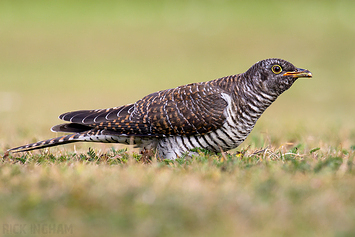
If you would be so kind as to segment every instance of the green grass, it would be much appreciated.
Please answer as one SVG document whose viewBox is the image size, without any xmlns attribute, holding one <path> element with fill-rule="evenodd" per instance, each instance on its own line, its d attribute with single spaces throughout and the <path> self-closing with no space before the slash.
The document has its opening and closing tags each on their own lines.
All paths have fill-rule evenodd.
<svg viewBox="0 0 355 237">
<path fill-rule="evenodd" d="M 1 203 L 6 204 L 0 217 L 5 224 L 25 223 L 29 226 L 39 223 L 69 225 L 75 236 L 96 235 L 113 236 L 118 233 L 127 236 L 218 236 L 222 235 L 235 236 L 351 236 L 355 234 L 354 224 L 355 218 L 355 179 L 353 166 L 354 150 L 314 148 L 310 150 L 304 149 L 304 145 L 300 144 L 293 147 L 276 149 L 250 150 L 222 155 L 206 154 L 202 152 L 192 158 L 173 161 L 158 161 L 154 159 L 148 164 L 141 163 L 139 155 L 128 154 L 125 150 L 96 151 L 91 149 L 85 153 L 70 153 L 54 155 L 47 151 L 36 155 L 25 154 L 5 157 L 0 166 Z M 28 226 L 27 233 L 31 233 Z"/>
<path fill-rule="evenodd" d="M 105 108 L 131 103 L 152 92 L 193 82 L 205 81 L 228 75 L 243 72 L 257 61 L 271 57 L 279 57 L 290 61 L 298 67 L 310 69 L 314 76 L 311 80 L 299 80 L 265 112 L 248 138 L 239 148 L 228 153 L 215 155 L 200 151 L 197 157 L 172 161 L 158 161 L 153 158 L 149 164 L 132 148 L 102 144 L 75 144 L 29 153 L 9 154 L 0 161 L 0 234 L 6 236 L 66 236 L 60 230 L 66 229 L 68 236 L 291 236 L 355 236 L 355 180 L 354 172 L 355 128 L 354 120 L 355 56 L 355 4 L 350 1 L 166 1 L 14 1 L 3 0 L 0 4 L 0 152 L 3 155 L 8 148 L 52 137 L 49 127 L 61 122 L 56 117 L 61 113 L 73 110 Z M 21 225 L 26 233 L 19 233 Z M 31 233 L 32 227 L 40 231 Z"/>
</svg>

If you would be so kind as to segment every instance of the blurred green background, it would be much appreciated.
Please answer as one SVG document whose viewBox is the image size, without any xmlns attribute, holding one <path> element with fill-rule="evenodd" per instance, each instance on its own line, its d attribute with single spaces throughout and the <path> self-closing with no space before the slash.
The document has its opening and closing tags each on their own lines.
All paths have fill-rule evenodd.
<svg viewBox="0 0 355 237">
<path fill-rule="evenodd" d="M 309 69 L 314 75 L 313 79 L 300 80 L 271 106 L 261 118 L 249 139 L 256 139 L 261 134 L 276 144 L 301 141 L 318 144 L 324 141 L 347 147 L 355 144 L 354 108 L 355 100 L 355 1 L 235 1 L 221 0 L 163 1 L 1 1 L 0 5 L 0 139 L 1 149 L 40 139 L 52 137 L 49 127 L 60 122 L 57 118 L 59 114 L 72 110 L 106 108 L 134 102 L 149 93 L 193 82 L 205 81 L 245 71 L 257 61 L 272 57 L 284 58 L 299 67 Z"/>
</svg>

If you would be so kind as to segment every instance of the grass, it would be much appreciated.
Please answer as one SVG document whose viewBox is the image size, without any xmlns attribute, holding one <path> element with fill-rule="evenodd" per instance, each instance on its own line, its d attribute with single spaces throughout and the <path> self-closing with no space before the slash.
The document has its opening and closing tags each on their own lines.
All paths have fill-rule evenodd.
<svg viewBox="0 0 355 237">
<path fill-rule="evenodd" d="M 6 203 L 0 216 L 5 224 L 25 223 L 29 226 L 39 223 L 70 225 L 74 236 L 96 235 L 151 236 L 214 236 L 223 234 L 230 236 L 301 236 L 352 236 L 355 230 L 353 224 L 355 220 L 354 199 L 355 195 L 353 162 L 355 150 L 314 148 L 310 150 L 305 150 L 303 144 L 286 148 L 255 150 L 250 150 L 222 155 L 206 154 L 202 152 L 190 159 L 181 159 L 174 161 L 159 161 L 154 159 L 148 164 L 141 163 L 139 155 L 128 154 L 125 150 L 96 151 L 91 149 L 85 154 L 70 153 L 54 155 L 46 151 L 36 155 L 27 154 L 5 157 L 0 167 L 0 181 L 4 184 L 1 188 L 1 203 Z M 32 233 L 28 226 L 27 233 Z"/>
<path fill-rule="evenodd" d="M 355 72 L 354 68 L 355 6 L 351 1 L 211 1 L 69 1 L 4 1 L 0 2 L 0 153 L 4 154 L 8 148 L 52 137 L 49 128 L 61 121 L 56 118 L 60 113 L 73 110 L 111 107 L 133 102 L 152 92 L 193 82 L 209 80 L 245 71 L 258 60 L 271 57 L 281 57 L 313 72 L 313 80 L 299 80 L 265 112 L 248 138 L 240 147 L 225 154 L 212 154 L 202 151 L 192 158 L 170 161 L 146 160 L 129 148 L 104 144 L 75 144 L 35 152 L 4 155 L 0 163 L 0 233 L 4 236 L 242 236 L 355 236 L 355 207 L 354 152 L 355 148 L 354 103 Z"/>
</svg>

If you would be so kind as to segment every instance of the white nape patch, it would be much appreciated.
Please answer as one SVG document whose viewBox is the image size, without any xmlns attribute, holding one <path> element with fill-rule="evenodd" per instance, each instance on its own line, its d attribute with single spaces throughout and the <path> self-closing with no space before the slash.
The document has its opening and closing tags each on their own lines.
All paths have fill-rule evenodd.
<svg viewBox="0 0 355 237">
<path fill-rule="evenodd" d="M 228 106 L 230 106 L 232 102 L 232 100 L 231 96 L 225 93 L 221 93 L 221 97 L 228 103 Z"/>
<path fill-rule="evenodd" d="M 231 96 L 225 93 L 221 93 L 222 100 L 223 98 L 227 103 L 228 104 L 224 111 L 224 114 L 227 119 L 231 117 L 232 115 L 231 108 L 232 110 L 231 106 L 232 108 L 232 100 Z"/>
</svg>

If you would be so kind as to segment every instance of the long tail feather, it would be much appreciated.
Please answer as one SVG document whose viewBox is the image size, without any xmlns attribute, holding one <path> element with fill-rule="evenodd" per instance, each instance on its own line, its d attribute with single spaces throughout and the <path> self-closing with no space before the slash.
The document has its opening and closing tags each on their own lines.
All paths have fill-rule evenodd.
<svg viewBox="0 0 355 237">
<path fill-rule="evenodd" d="M 83 132 L 75 133 L 59 137 L 41 141 L 13 148 L 8 150 L 8 152 L 22 152 L 45 148 L 60 145 L 76 142 L 91 142 L 114 143 L 119 143 L 129 145 L 135 145 L 140 144 L 145 141 L 144 137 L 137 137 L 124 135 L 106 134 L 102 131 L 94 131 L 90 130 L 92 131 L 87 131 Z"/>
<path fill-rule="evenodd" d="M 84 134 L 80 133 L 75 133 L 77 134 L 71 134 L 59 137 L 41 141 L 34 143 L 21 146 L 13 148 L 8 150 L 10 152 L 20 152 L 29 151 L 33 150 L 38 149 L 60 145 L 62 145 L 74 142 L 80 141 Z"/>
</svg>

